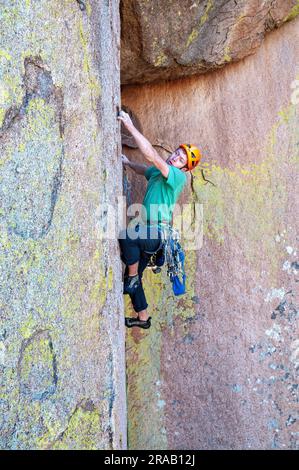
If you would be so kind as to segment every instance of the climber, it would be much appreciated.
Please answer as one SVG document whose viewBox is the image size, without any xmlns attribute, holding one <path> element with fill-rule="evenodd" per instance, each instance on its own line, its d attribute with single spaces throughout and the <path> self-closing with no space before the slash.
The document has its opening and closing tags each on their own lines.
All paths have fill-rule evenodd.
<svg viewBox="0 0 299 470">
<path fill-rule="evenodd" d="M 136 326 L 146 329 L 151 326 L 151 319 L 147 312 L 147 304 L 142 284 L 142 274 L 148 263 L 151 253 L 155 253 L 161 249 L 162 243 L 161 228 L 162 224 L 171 225 L 172 214 L 174 206 L 187 180 L 185 173 L 194 169 L 199 163 L 201 156 L 199 149 L 192 144 L 181 144 L 165 161 L 157 152 L 151 144 L 135 127 L 129 115 L 123 111 L 118 112 L 118 118 L 133 137 L 144 158 L 153 165 L 149 166 L 130 161 L 126 156 L 122 154 L 122 163 L 140 175 L 144 175 L 148 181 L 146 192 L 143 201 L 141 222 L 136 225 L 134 237 L 128 228 L 119 237 L 122 261 L 126 264 L 124 276 L 124 294 L 129 294 L 135 311 L 138 314 L 136 318 L 125 318 L 125 324 L 128 328 Z"/>
</svg>

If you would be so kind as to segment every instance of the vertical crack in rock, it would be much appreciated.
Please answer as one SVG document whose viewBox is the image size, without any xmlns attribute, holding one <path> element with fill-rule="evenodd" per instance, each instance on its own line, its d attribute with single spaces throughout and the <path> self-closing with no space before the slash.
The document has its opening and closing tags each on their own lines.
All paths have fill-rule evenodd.
<svg viewBox="0 0 299 470">
<path fill-rule="evenodd" d="M 23 80 L 24 96 L 20 107 L 13 106 L 6 112 L 0 135 L 1 152 L 8 155 L 3 170 L 4 176 L 1 183 L 0 194 L 8 227 L 9 233 L 13 233 L 24 239 L 37 239 L 45 236 L 49 231 L 52 221 L 55 207 L 62 182 L 62 168 L 64 156 L 63 138 L 64 134 L 63 105 L 63 97 L 61 89 L 55 86 L 50 72 L 46 70 L 40 57 L 25 58 L 24 64 L 25 72 Z"/>
<path fill-rule="evenodd" d="M 109 414 L 109 441 L 111 448 L 112 450 L 113 448 L 113 438 L 112 419 L 112 415 L 114 406 L 115 398 L 114 374 L 113 359 L 113 355 L 112 350 L 109 354 L 108 360 L 109 368 L 109 379 L 108 390 Z"/>
<path fill-rule="evenodd" d="M 192 222 L 191 226 L 194 226 L 196 219 L 197 221 L 196 205 L 201 203 L 200 202 L 198 195 L 194 186 L 194 179 L 196 178 L 191 172 L 190 175 L 190 187 L 191 191 L 192 217 Z M 201 173 L 203 180 L 207 182 L 205 184 L 209 183 L 215 186 L 215 184 L 205 178 L 204 172 L 205 171 L 201 170 Z"/>
</svg>

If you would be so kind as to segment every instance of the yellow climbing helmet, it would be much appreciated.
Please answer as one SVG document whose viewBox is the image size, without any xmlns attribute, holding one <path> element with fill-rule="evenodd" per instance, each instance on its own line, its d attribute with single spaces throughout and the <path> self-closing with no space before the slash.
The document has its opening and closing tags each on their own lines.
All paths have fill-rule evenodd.
<svg viewBox="0 0 299 470">
<path fill-rule="evenodd" d="M 195 146 L 192 144 L 181 144 L 180 147 L 184 149 L 187 154 L 187 166 L 189 171 L 190 171 L 196 167 L 199 163 L 201 159 L 201 153 L 199 149 Z"/>
</svg>

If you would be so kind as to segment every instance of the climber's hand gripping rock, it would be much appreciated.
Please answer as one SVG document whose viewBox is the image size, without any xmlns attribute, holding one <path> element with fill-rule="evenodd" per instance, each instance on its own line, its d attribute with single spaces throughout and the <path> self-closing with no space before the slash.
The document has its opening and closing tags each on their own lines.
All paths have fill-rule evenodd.
<svg viewBox="0 0 299 470">
<path fill-rule="evenodd" d="M 122 110 L 121 110 L 118 115 L 117 118 L 119 120 L 123 123 L 125 127 L 128 131 L 132 131 L 133 128 L 134 130 L 134 125 L 128 113 L 127 113 Z"/>
<path fill-rule="evenodd" d="M 121 157 L 123 165 L 126 166 L 130 165 L 130 161 L 127 157 L 126 155 L 122 154 L 121 153 Z"/>
</svg>

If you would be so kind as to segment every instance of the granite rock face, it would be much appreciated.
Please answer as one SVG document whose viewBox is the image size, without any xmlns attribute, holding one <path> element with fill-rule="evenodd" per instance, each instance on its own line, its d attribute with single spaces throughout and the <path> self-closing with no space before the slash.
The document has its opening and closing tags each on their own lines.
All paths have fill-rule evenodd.
<svg viewBox="0 0 299 470">
<path fill-rule="evenodd" d="M 127 353 L 129 448 L 138 449 L 298 449 L 298 367 L 299 363 L 298 318 L 298 201 L 295 179 L 298 167 L 299 135 L 299 20 L 295 19 L 269 34 L 257 52 L 244 60 L 211 73 L 163 83 L 124 87 L 122 99 L 141 123 L 144 134 L 152 143 L 175 149 L 180 143 L 191 142 L 199 146 L 203 154 L 201 168 L 196 168 L 182 196 L 174 221 L 180 229 L 186 256 L 187 291 L 182 297 L 174 297 L 165 268 L 161 275 L 145 270 L 144 284 L 152 322 L 151 330 L 128 332 Z M 203 228 L 202 246 L 190 250 L 190 214 Z M 133 202 L 141 202 L 145 188 L 145 178 L 129 174 Z M 140 152 L 125 147 L 123 151 L 135 159 L 140 159 Z M 133 314 L 129 300 L 126 305 L 127 315 Z M 186 210 L 182 224 L 179 217 L 181 208 Z M 162 148 L 156 147 L 165 159 L 168 154 Z"/>
<path fill-rule="evenodd" d="M 115 115 L 120 102 L 120 19 L 122 23 L 122 84 L 131 84 L 178 78 L 171 83 L 124 87 L 122 100 L 133 112 L 136 121 L 157 148 L 175 147 L 184 140 L 197 143 L 204 152 L 203 173 L 198 168 L 181 198 L 195 215 L 196 202 L 203 204 L 203 249 L 188 251 L 186 261 L 188 281 L 186 297 L 173 298 L 168 278 L 145 272 L 146 291 L 154 324 L 149 331 L 128 331 L 127 363 L 130 448 L 156 449 L 267 448 L 298 448 L 298 420 L 296 372 L 298 365 L 297 311 L 294 297 L 297 268 L 295 241 L 295 160 L 298 155 L 298 19 L 263 38 L 265 34 L 298 15 L 298 0 L 145 1 L 48 0 L 0 1 L 0 359 L 1 385 L 0 408 L 0 448 L 5 449 L 122 449 L 127 447 L 125 354 L 121 265 L 116 231 L 104 238 L 111 226 L 110 208 L 116 209 L 122 190 L 120 127 Z M 144 181 L 129 176 L 133 202 L 140 200 L 144 191 Z M 133 155 L 138 154 L 129 135 L 123 135 Z M 181 77 L 209 71 L 199 77 Z M 127 297 L 126 311 L 132 315 Z"/>
<path fill-rule="evenodd" d="M 207 72 L 243 58 L 255 52 L 262 42 L 266 33 L 280 26 L 285 22 L 295 17 L 299 11 L 299 5 L 297 0 L 186 0 L 165 0 L 158 2 L 154 0 L 121 0 L 122 37 L 121 50 L 121 80 L 123 84 L 142 83 L 163 80 L 169 80 L 194 74 Z"/>
<path fill-rule="evenodd" d="M 0 424 L 0 448 L 7 449 L 119 449 L 126 447 L 126 422 L 124 340 L 121 266 L 116 239 L 100 239 L 99 232 L 107 226 L 107 203 L 116 207 L 117 197 L 122 195 L 121 178 L 119 123 L 115 120 L 119 96 L 119 19 L 118 2 L 78 1 L 0 1 L 0 163 L 1 167 L 0 194 L 0 365 L 1 371 Z"/>
</svg>

